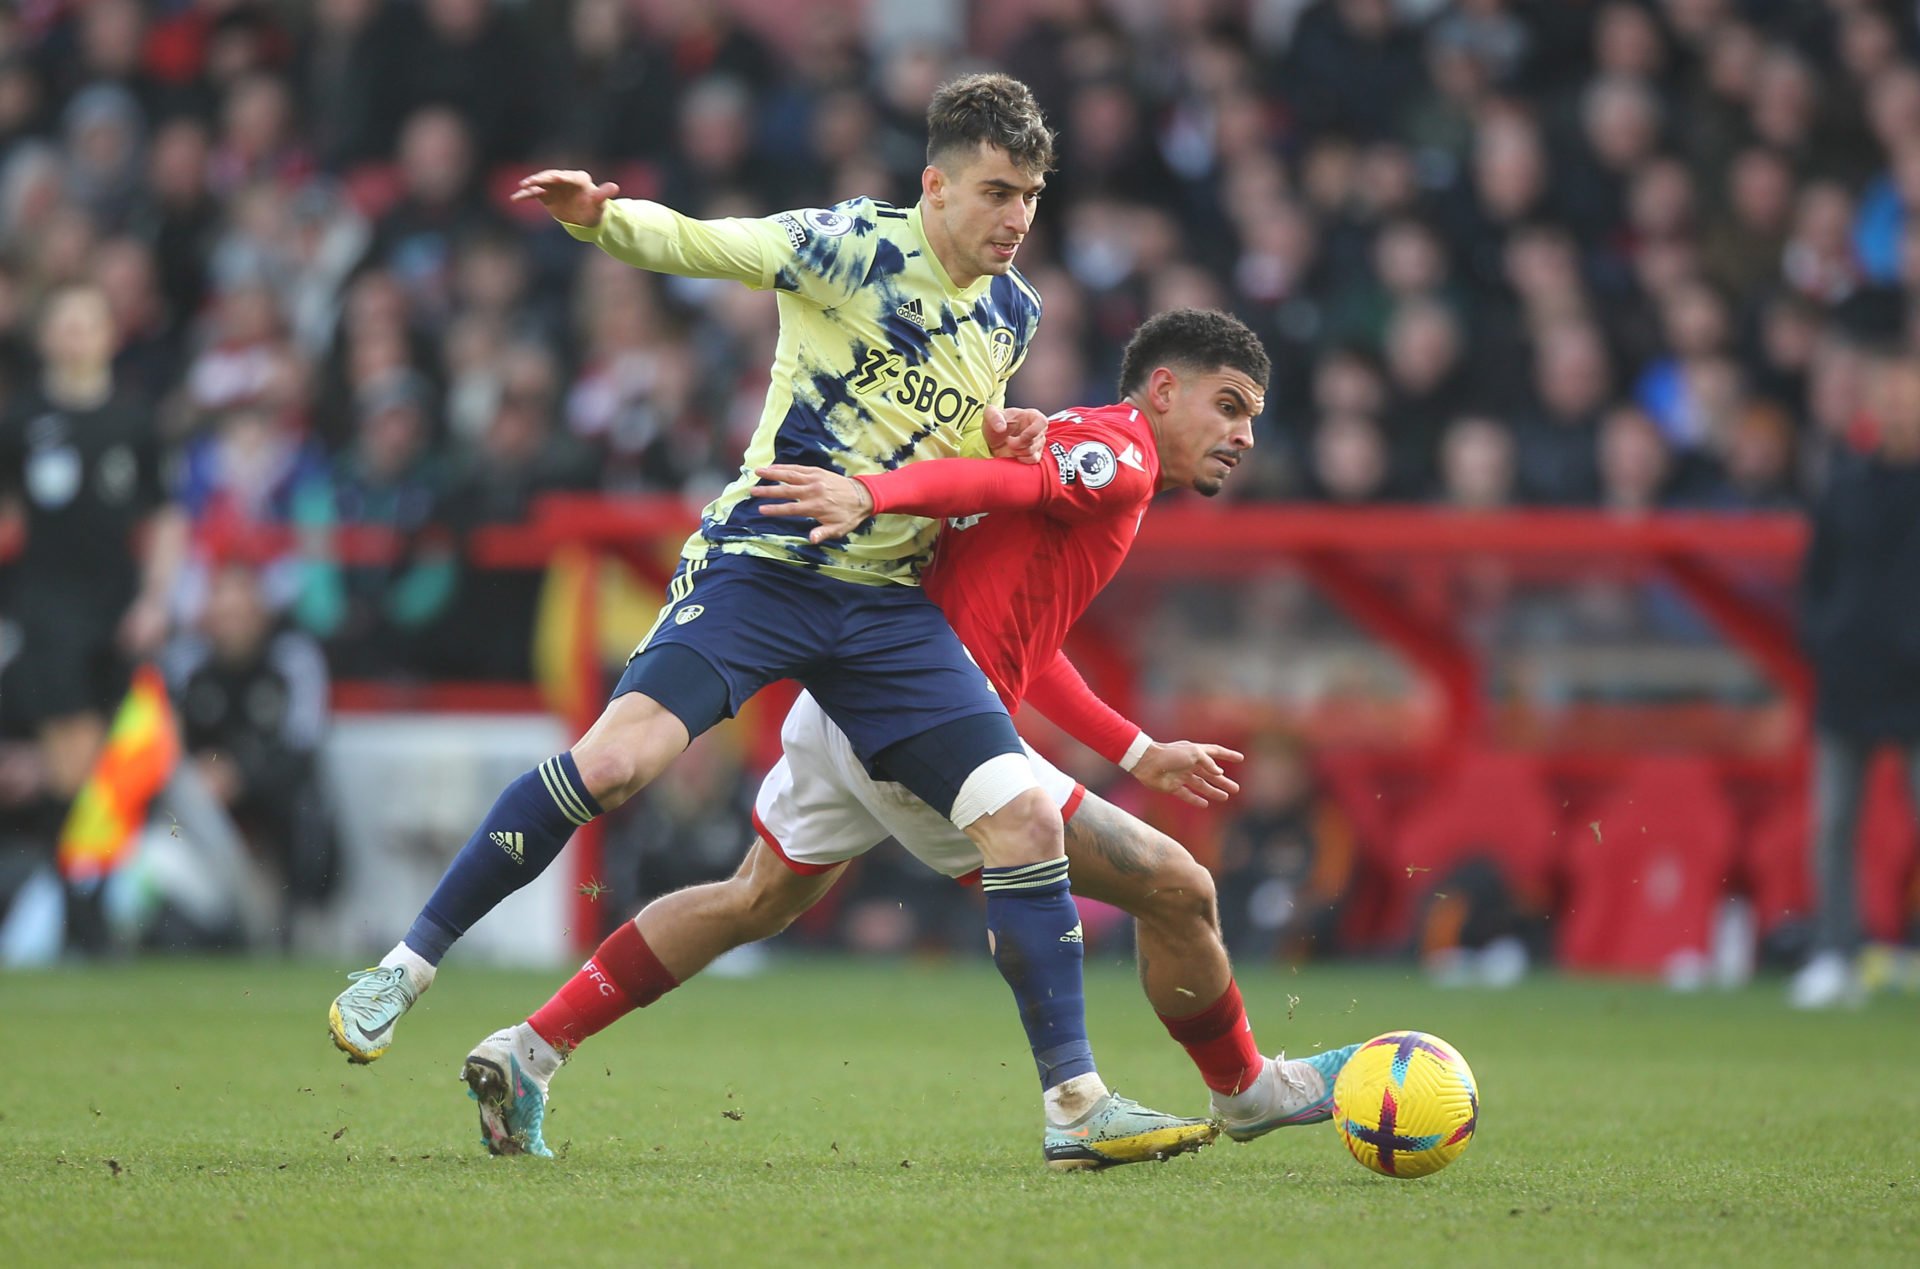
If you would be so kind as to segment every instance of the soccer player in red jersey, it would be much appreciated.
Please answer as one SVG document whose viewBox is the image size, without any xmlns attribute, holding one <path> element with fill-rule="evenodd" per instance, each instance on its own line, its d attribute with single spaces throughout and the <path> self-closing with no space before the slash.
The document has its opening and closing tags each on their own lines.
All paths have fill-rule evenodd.
<svg viewBox="0 0 1920 1269">
<path fill-rule="evenodd" d="M 1203 805 L 1238 790 L 1219 764 L 1241 756 L 1219 746 L 1158 742 L 1099 700 L 1060 650 L 1067 631 L 1122 563 L 1154 494 L 1177 487 L 1214 495 L 1251 446 L 1271 364 L 1254 333 L 1224 313 L 1177 309 L 1144 323 L 1126 349 L 1118 404 L 1056 413 L 1048 423 L 1048 459 L 1036 467 L 1006 460 L 933 459 L 878 475 L 848 478 L 818 467 L 778 465 L 761 468 L 764 513 L 815 519 L 811 540 L 838 538 L 883 511 L 948 519 L 925 585 L 1011 712 L 1025 701 L 1149 786 Z M 756 842 L 735 878 L 664 895 L 610 937 L 575 977 L 523 1025 L 496 1033 L 483 1044 L 511 1045 L 522 1069 L 543 1083 L 573 1048 L 626 1012 L 654 1001 L 730 948 L 776 934 L 826 893 L 847 863 L 891 835 L 936 870 L 961 878 L 982 866 L 978 847 L 900 785 L 876 781 L 810 696 L 800 697 L 783 726 L 783 759 L 766 778 L 755 805 Z M 1028 749 L 1042 788 L 1062 806 L 1074 893 L 1115 904 L 1136 918 L 1143 989 L 1172 1036 L 1186 1048 L 1212 1092 L 1212 1112 L 1231 1137 L 1246 1141 L 1281 1126 L 1329 1119 L 1332 1083 L 1351 1046 L 1295 1060 L 1264 1057 L 1256 1045 L 1218 930 L 1212 877 L 1177 843 L 1090 793 Z M 1045 1153 L 1054 1167 L 1095 1167 L 1117 1161 L 1050 1133 Z M 538 1138 L 540 1099 L 528 1097 L 486 1132 Z"/>
</svg>

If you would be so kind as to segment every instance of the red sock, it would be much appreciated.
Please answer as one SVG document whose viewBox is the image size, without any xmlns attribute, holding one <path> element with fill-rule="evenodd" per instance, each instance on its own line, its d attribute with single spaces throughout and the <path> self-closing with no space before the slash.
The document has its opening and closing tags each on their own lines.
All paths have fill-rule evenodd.
<svg viewBox="0 0 1920 1269">
<path fill-rule="evenodd" d="M 1265 1059 L 1258 1049 L 1236 984 L 1230 981 L 1226 991 L 1214 1004 L 1196 1014 L 1180 1018 L 1159 1015 L 1171 1036 L 1187 1050 L 1209 1088 L 1224 1095 L 1245 1091 L 1259 1074 Z"/>
<path fill-rule="evenodd" d="M 633 1010 L 649 1005 L 680 984 L 658 959 L 633 922 L 625 922 L 605 940 L 577 974 L 526 1020 L 532 1029 L 563 1055 Z"/>
</svg>

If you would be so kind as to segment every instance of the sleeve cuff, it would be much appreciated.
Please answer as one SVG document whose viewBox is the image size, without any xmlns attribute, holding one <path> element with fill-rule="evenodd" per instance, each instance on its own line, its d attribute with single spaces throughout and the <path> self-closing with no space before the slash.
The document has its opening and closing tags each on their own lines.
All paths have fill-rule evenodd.
<svg viewBox="0 0 1920 1269">
<path fill-rule="evenodd" d="M 667 209 L 647 200 L 617 197 L 605 200 L 601 205 L 601 217 L 597 224 L 588 227 L 560 220 L 561 227 L 575 240 L 598 245 L 610 228 L 619 222 L 629 238 L 635 232 L 648 229 L 664 233 L 672 229 L 672 213 Z"/>
<path fill-rule="evenodd" d="M 1143 729 L 1137 735 L 1120 759 L 1118 765 L 1124 770 L 1131 772 L 1137 765 L 1148 749 L 1155 743 Z"/>
<path fill-rule="evenodd" d="M 860 475 L 852 478 L 866 489 L 870 502 L 870 515 L 875 516 L 886 513 L 887 509 L 882 491 L 883 486 L 874 475 Z"/>
</svg>

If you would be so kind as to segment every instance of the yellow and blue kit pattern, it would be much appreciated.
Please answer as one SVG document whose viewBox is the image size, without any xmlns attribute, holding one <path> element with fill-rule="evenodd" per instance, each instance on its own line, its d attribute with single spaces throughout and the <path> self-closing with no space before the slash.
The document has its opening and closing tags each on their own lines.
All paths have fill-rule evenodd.
<svg viewBox="0 0 1920 1269">
<path fill-rule="evenodd" d="M 947 457 L 982 452 L 978 438 L 984 406 L 1004 404 L 1006 384 L 1025 356 L 1041 316 L 1040 297 L 1016 271 L 957 287 L 934 255 L 923 232 L 920 211 L 858 197 L 830 208 L 790 211 L 762 219 L 694 220 L 648 200 L 609 200 L 599 226 L 566 228 L 622 261 L 651 271 L 736 281 L 777 292 L 780 332 L 767 402 L 737 478 L 704 510 L 701 526 L 682 552 L 691 561 L 717 551 L 778 559 L 850 582 L 917 584 L 937 527 L 935 521 L 904 515 L 880 515 L 841 542 L 809 544 L 805 522 L 763 515 L 748 492 L 757 482 L 752 469 L 774 462 L 824 466 L 848 476 L 877 473 L 917 459 Z"/>
</svg>

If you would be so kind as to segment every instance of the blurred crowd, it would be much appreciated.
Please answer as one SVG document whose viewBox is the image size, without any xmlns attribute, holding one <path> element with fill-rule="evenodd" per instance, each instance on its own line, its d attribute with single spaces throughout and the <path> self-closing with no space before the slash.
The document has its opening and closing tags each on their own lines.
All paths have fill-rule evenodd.
<svg viewBox="0 0 1920 1269">
<path fill-rule="evenodd" d="M 802 36 L 776 45 L 717 5 L 682 0 L 31 0 L 0 18 L 0 352 L 10 390 L 30 371 L 37 302 L 61 283 L 89 279 L 107 292 L 120 333 L 119 378 L 150 401 L 179 465 L 178 491 L 205 536 L 257 519 L 373 519 L 411 531 L 515 515 L 530 492 L 553 487 L 705 492 L 732 468 L 759 406 L 773 323 L 765 297 L 621 269 L 503 199 L 532 163 L 579 165 L 697 216 L 754 215 L 869 193 L 911 202 L 922 160 L 922 110 L 933 85 L 955 71 L 990 62 L 1032 83 L 1061 135 L 1061 158 L 1021 264 L 1049 304 L 1042 336 L 1013 395 L 1051 408 L 1108 396 L 1123 339 L 1143 315 L 1177 303 L 1226 306 L 1255 323 L 1277 353 L 1271 457 L 1237 485 L 1236 496 L 1763 509 L 1794 504 L 1819 477 L 1819 436 L 1845 429 L 1855 404 L 1825 335 L 1835 306 L 1882 294 L 1900 328 L 1920 257 L 1905 209 L 1920 192 L 1920 78 L 1912 13 L 1868 0 L 1182 0 L 1045 0 L 986 42 L 959 0 L 810 8 Z M 352 597 L 309 597 L 305 622 L 322 635 L 356 619 Z M 413 577 L 410 616 L 450 587 Z"/>
<path fill-rule="evenodd" d="M 1031 84 L 1060 135 L 1059 160 L 1019 265 L 1047 301 L 1045 321 L 1010 399 L 1051 409 L 1111 397 L 1121 346 L 1143 316 L 1177 304 L 1226 307 L 1256 326 L 1277 363 L 1260 455 L 1229 487 L 1229 499 L 1756 511 L 1810 505 L 1848 454 L 1872 450 L 1869 366 L 1920 349 L 1920 35 L 1912 6 L 1868 0 L 901 0 L 796 0 L 781 25 L 749 21 L 770 6 L 675 0 L 23 0 L 0 11 L 0 421 L 10 484 L 45 493 L 64 471 L 29 425 L 62 356 L 83 402 L 88 313 L 105 314 L 112 416 L 135 429 L 127 509 L 173 508 L 188 525 L 183 556 L 163 580 L 176 631 L 238 607 L 267 614 L 228 677 L 280 663 L 347 676 L 525 677 L 536 578 L 472 573 L 457 547 L 466 528 L 515 520 L 549 490 L 709 494 L 730 474 L 760 411 L 776 331 L 772 301 L 738 287 L 646 275 L 583 247 L 507 192 L 533 166 L 578 166 L 695 216 L 761 215 L 866 194 L 911 203 L 924 159 L 923 108 L 939 81 L 978 66 L 1005 69 Z M 167 629 L 147 582 L 115 632 L 124 650 L 152 652 Z M 332 549 L 343 523 L 390 529 L 398 556 L 368 561 Z M 35 566 L 33 546 L 14 556 L 6 609 L 17 618 Z M 78 287 L 98 298 L 55 322 L 51 300 Z"/>
</svg>

